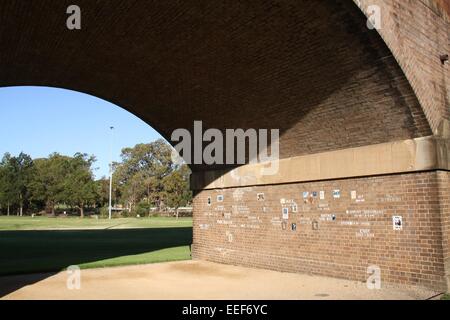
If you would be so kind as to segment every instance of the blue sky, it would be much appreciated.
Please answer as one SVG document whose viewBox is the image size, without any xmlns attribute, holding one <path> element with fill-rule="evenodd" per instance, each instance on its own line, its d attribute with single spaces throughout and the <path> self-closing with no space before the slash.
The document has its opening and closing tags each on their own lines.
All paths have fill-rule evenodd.
<svg viewBox="0 0 450 320">
<path fill-rule="evenodd" d="M 58 152 L 62 154 L 71 156 L 77 152 L 81 152 L 95 155 L 98 159 L 94 166 L 99 168 L 94 171 L 97 178 L 108 175 L 108 164 L 110 160 L 110 142 L 111 138 L 110 126 L 114 126 L 113 151 L 113 161 L 119 161 L 121 148 L 133 146 L 138 143 L 147 143 L 160 138 L 159 134 L 147 124 L 132 114 L 116 105 L 90 95 L 68 90 L 44 87 L 5 87 L 0 89 L 0 157 L 6 152 L 16 155 L 22 151 L 35 158 L 48 156 L 51 152 Z"/>
</svg>

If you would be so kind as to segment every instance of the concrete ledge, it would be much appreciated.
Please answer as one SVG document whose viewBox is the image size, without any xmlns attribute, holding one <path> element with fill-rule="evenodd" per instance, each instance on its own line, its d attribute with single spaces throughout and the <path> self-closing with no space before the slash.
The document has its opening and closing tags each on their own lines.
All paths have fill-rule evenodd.
<svg viewBox="0 0 450 320">
<path fill-rule="evenodd" d="M 215 189 L 219 188 L 240 187 L 255 185 L 264 185 L 333 179 L 364 176 L 432 170 L 450 170 L 450 139 L 445 139 L 433 136 L 419 138 L 327 152 L 283 159 L 278 161 L 279 169 L 276 175 L 263 175 L 263 169 L 277 164 L 271 162 L 265 163 L 244 165 L 229 171 L 217 170 L 213 171 L 195 172 L 191 175 L 191 190 Z"/>
</svg>

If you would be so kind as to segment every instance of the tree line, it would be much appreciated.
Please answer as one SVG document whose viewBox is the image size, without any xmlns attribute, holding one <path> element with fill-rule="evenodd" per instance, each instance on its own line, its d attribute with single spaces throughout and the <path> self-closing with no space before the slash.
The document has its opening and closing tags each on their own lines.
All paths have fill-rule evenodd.
<svg viewBox="0 0 450 320">
<path fill-rule="evenodd" d="M 55 215 L 58 208 L 62 207 L 77 211 L 81 218 L 85 216 L 86 208 L 90 212 L 97 212 L 108 207 L 109 197 L 109 178 L 104 177 L 95 181 L 94 172 L 95 157 L 82 153 L 77 153 L 71 157 L 54 153 L 45 158 L 33 159 L 25 153 L 21 153 L 16 157 L 6 152 L 0 162 L 0 213 L 8 215 L 21 215 L 42 212 Z M 189 189 L 189 168 L 185 165 L 178 165 L 173 162 L 171 156 L 172 149 L 163 139 L 149 143 L 137 145 L 131 148 L 123 148 L 121 155 L 121 161 L 113 164 L 113 204 L 127 209 L 128 213 L 144 215 L 152 210 L 160 211 L 167 207 L 174 208 L 189 205 L 192 199 L 192 195 Z"/>
</svg>

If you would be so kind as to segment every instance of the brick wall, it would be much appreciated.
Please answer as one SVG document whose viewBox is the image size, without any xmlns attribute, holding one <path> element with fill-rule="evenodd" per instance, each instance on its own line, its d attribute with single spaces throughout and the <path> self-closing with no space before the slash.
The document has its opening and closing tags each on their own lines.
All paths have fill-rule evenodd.
<svg viewBox="0 0 450 320">
<path fill-rule="evenodd" d="M 443 253 L 445 265 L 445 271 L 447 283 L 450 289 L 450 172 L 439 172 L 438 176 L 439 188 L 439 196 L 441 215 L 441 219 L 443 239 Z"/>
<path fill-rule="evenodd" d="M 450 63 L 442 64 L 439 58 L 441 54 L 450 54 L 450 0 L 356 0 L 361 3 L 363 9 L 370 5 L 377 5 L 381 8 L 382 26 L 379 32 L 401 67 L 413 89 L 425 113 L 434 133 L 438 133 L 442 120 L 450 120 Z"/>
<path fill-rule="evenodd" d="M 270 186 L 201 191 L 194 198 L 194 239 L 193 252 L 194 258 L 291 272 L 300 272 L 365 281 L 368 277 L 367 266 L 376 265 L 381 268 L 382 282 L 394 284 L 406 284 L 426 287 L 445 291 L 444 264 L 444 254 L 448 260 L 449 202 L 449 174 L 444 171 L 405 174 Z M 393 216 L 403 216 L 403 230 L 393 230 Z M 283 220 L 281 210 L 284 206 L 289 208 L 289 219 Z M 446 230 L 446 246 L 443 252 L 442 232 Z M 333 190 L 340 190 L 340 198 L 333 198 Z M 264 193 L 264 201 L 257 201 L 257 193 Z M 224 195 L 223 203 L 217 201 L 217 195 Z M 293 212 L 293 201 L 297 206 L 297 213 Z M 441 215 L 446 219 L 441 228 Z M 297 227 L 296 231 L 291 230 L 293 222 Z M 310 192 L 304 200 L 303 192 Z M 324 200 L 319 196 L 324 190 Z M 211 196 L 211 205 L 207 204 Z"/>
</svg>

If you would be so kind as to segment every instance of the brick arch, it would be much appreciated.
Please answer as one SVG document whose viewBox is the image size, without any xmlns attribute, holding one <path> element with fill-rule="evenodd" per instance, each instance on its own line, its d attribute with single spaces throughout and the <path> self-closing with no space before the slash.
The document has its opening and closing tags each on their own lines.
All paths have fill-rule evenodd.
<svg viewBox="0 0 450 320">
<path fill-rule="evenodd" d="M 395 0 L 391 1 L 381 0 L 353 0 L 367 15 L 367 9 L 369 5 L 377 5 L 381 8 L 382 26 L 378 31 L 398 62 L 415 93 L 423 109 L 434 134 L 441 135 L 448 135 L 450 115 L 450 73 L 447 66 L 440 61 L 440 55 L 450 54 L 450 2 L 443 0 L 429 0 L 407 1 Z"/>
<path fill-rule="evenodd" d="M 209 167 L 194 167 L 192 187 L 195 191 L 193 257 L 202 259 L 289 271 L 299 271 L 362 280 L 367 276 L 367 266 L 375 264 L 383 268 L 383 281 L 407 284 L 418 284 L 440 290 L 450 285 L 449 221 L 450 142 L 430 135 L 448 132 L 449 71 L 439 60 L 439 54 L 448 53 L 448 18 L 434 0 L 360 0 L 361 7 L 376 3 L 381 7 L 386 25 L 379 33 L 366 28 L 366 17 L 354 3 L 347 0 L 235 1 L 227 2 L 123 1 L 115 5 L 105 0 L 77 0 L 83 14 L 82 31 L 68 31 L 65 27 L 67 0 L 16 1 L 2 0 L 0 6 L 0 86 L 23 85 L 42 85 L 67 88 L 92 94 L 126 108 L 151 125 L 167 138 L 175 128 L 191 128 L 194 120 L 203 120 L 205 128 L 280 128 L 280 173 L 271 177 L 258 177 L 250 183 L 228 179 L 231 174 Z M 297 200 L 299 212 L 286 219 L 280 214 L 285 199 Z M 406 224 L 401 234 L 392 229 L 392 216 L 403 215 Z M 229 242 L 226 237 L 230 221 L 234 223 L 235 240 Z M 258 166 L 245 165 L 233 170 L 253 174 Z M 318 191 L 325 191 L 327 206 L 318 207 Z M 309 202 L 300 196 L 306 191 L 317 194 Z M 266 206 L 256 198 L 258 192 L 266 193 Z M 336 190 L 343 191 L 340 199 L 332 197 Z M 358 225 L 346 224 L 350 218 L 358 220 Z M 313 220 L 321 224 L 318 229 L 311 228 Z M 353 197 L 355 190 L 366 201 Z M 290 230 L 290 223 L 298 223 L 298 228 Z M 288 224 L 283 230 L 281 218 Z M 235 195 L 245 192 L 241 200 Z"/>
<path fill-rule="evenodd" d="M 364 17 L 355 6 L 347 1 L 278 1 L 211 5 L 207 0 L 195 4 L 168 2 L 153 4 L 143 1 L 112 6 L 109 1 L 79 1 L 83 22 L 81 31 L 68 31 L 65 27 L 65 10 L 69 2 L 47 0 L 25 5 L 14 1 L 3 1 L 0 5 L 0 41 L 3 49 L 0 53 L 0 85 L 43 85 L 68 88 L 98 96 L 122 106 L 153 126 L 167 139 L 174 128 L 191 128 L 193 120 L 203 120 L 205 127 L 224 128 L 279 128 L 281 132 L 281 154 L 282 158 L 425 136 L 430 135 L 431 131 L 410 84 L 378 33 L 366 29 Z"/>
</svg>

